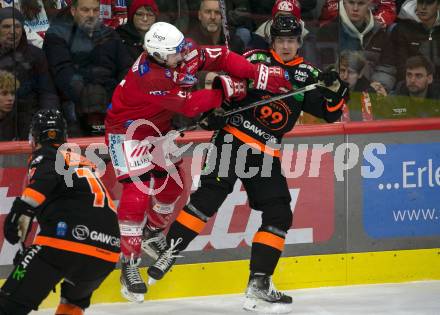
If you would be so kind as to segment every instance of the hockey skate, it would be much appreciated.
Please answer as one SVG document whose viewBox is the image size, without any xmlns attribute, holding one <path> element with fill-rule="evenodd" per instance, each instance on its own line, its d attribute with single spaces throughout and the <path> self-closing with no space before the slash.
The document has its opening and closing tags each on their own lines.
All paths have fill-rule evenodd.
<svg viewBox="0 0 440 315">
<path fill-rule="evenodd" d="M 264 274 L 255 274 L 250 276 L 249 282 L 247 287 L 245 301 L 243 307 L 245 310 L 268 314 L 285 314 L 292 311 L 292 298 L 277 290 L 273 284 L 271 276 Z"/>
<path fill-rule="evenodd" d="M 142 250 L 150 257 L 155 260 L 157 260 L 160 254 L 165 251 L 167 247 L 166 238 L 162 231 L 163 230 L 155 230 L 151 229 L 146 225 L 143 231 L 143 238 L 141 246 Z"/>
<path fill-rule="evenodd" d="M 141 258 L 134 259 L 133 254 L 132 254 L 131 258 L 122 257 L 121 262 L 121 275 L 120 279 L 121 285 L 121 293 L 123 297 L 132 302 L 141 303 L 144 301 L 144 296 L 147 291 L 147 287 L 141 276 L 139 272 L 139 267 L 141 260 Z"/>
<path fill-rule="evenodd" d="M 164 275 L 168 272 L 175 262 L 177 257 L 184 257 L 179 255 L 179 251 L 175 247 L 182 242 L 182 237 L 176 240 L 172 239 L 169 247 L 164 251 L 160 254 L 158 258 L 152 266 L 148 268 L 148 272 L 149 278 L 148 283 L 149 285 L 153 284 L 158 280 L 162 279 Z"/>
</svg>

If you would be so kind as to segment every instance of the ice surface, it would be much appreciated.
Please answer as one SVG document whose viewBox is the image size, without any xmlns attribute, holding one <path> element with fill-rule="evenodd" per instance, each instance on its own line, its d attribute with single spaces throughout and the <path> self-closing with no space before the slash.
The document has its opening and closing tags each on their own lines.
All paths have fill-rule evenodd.
<svg viewBox="0 0 440 315">
<path fill-rule="evenodd" d="M 426 281 L 395 284 L 365 285 L 320 288 L 289 291 L 293 298 L 294 304 L 292 314 L 339 315 L 369 315 L 373 314 L 400 315 L 440 315 L 440 281 Z M 181 299 L 146 301 L 142 304 L 120 303 L 92 305 L 86 312 L 87 315 L 121 315 L 148 314 L 159 315 L 163 314 L 178 315 L 192 315 L 225 314 L 229 315 L 248 314 L 254 314 L 242 310 L 243 295 L 224 295 L 222 296 L 198 297 Z M 30 314 L 53 314 L 54 310 L 45 309 Z"/>
</svg>

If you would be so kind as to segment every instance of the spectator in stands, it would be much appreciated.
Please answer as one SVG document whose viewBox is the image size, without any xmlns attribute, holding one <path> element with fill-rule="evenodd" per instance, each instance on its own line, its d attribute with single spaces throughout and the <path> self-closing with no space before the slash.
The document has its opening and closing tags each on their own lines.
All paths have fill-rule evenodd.
<svg viewBox="0 0 440 315">
<path fill-rule="evenodd" d="M 114 89 L 123 77 L 130 66 L 130 57 L 119 36 L 113 29 L 102 24 L 99 19 L 99 0 L 73 0 L 71 7 L 60 12 L 52 22 L 45 36 L 44 47 L 51 71 L 55 79 L 56 85 L 62 97 L 64 114 L 69 122 L 69 126 L 77 128 L 69 131 L 76 136 L 102 134 L 104 130 L 104 117 Z M 78 117 L 80 125 L 77 124 L 76 117 Z"/>
<path fill-rule="evenodd" d="M 389 91 L 394 87 L 395 81 L 395 68 L 385 59 L 389 38 L 385 29 L 374 18 L 370 6 L 373 0 L 341 0 L 342 4 L 339 11 L 339 19 L 335 19 L 330 23 L 323 27 L 318 31 L 316 44 L 318 61 L 319 67 L 324 68 L 335 63 L 338 58 L 339 51 L 346 50 L 361 51 L 368 63 L 363 71 L 366 78 L 372 81 L 378 81 Z"/>
<path fill-rule="evenodd" d="M 271 0 L 262 0 L 258 1 L 250 1 L 251 13 L 255 21 L 256 27 L 259 27 L 262 23 L 266 21 L 272 17 L 273 8 L 277 1 Z M 317 5 L 319 1 L 315 0 L 298 0 L 295 2 L 299 2 L 299 6 L 301 9 L 301 16 L 305 16 L 310 17 L 312 11 Z"/>
<path fill-rule="evenodd" d="M 307 32 L 304 26 L 304 23 L 301 19 L 301 9 L 300 4 L 298 0 L 276 0 L 272 8 L 271 18 L 262 23 L 255 32 L 255 35 L 251 44 L 253 48 L 257 48 L 266 49 L 268 45 L 271 41 L 270 36 L 270 28 L 272 24 L 272 19 L 280 15 L 292 15 L 296 17 L 301 23 L 302 28 L 304 37 Z M 263 42 L 261 48 L 257 43 L 261 41 L 262 38 Z"/>
<path fill-rule="evenodd" d="M 218 0 L 201 0 L 198 15 L 198 24 L 190 28 L 186 36 L 194 40 L 198 45 L 221 45 L 225 44 L 225 38 L 222 27 L 222 19 L 219 2 Z M 244 45 L 240 38 L 234 35 L 234 33 L 230 31 L 229 49 L 240 54 L 244 51 Z"/>
<path fill-rule="evenodd" d="M 434 80 L 434 67 L 432 63 L 423 56 L 419 55 L 408 58 L 406 62 L 405 79 L 397 84 L 397 88 L 385 100 L 386 102 L 382 108 L 375 108 L 373 112 L 375 119 L 382 118 L 409 118 L 432 117 L 436 117 L 440 116 L 440 84 Z"/>
<path fill-rule="evenodd" d="M 372 3 L 373 8 L 372 12 L 375 20 L 383 27 L 387 27 L 393 24 L 396 17 L 396 5 L 395 0 L 373 0 Z M 319 18 L 319 23 L 321 27 L 329 23 L 338 16 L 339 6 L 340 0 L 325 0 L 324 4 L 322 8 L 320 17 Z"/>
<path fill-rule="evenodd" d="M 405 80 L 405 65 L 406 61 L 409 57 L 421 54 L 433 62 L 436 71 L 435 72 L 436 79 L 440 79 L 440 19 L 439 14 L 440 0 L 411 0 L 405 2 L 402 6 L 396 25 L 393 29 L 391 35 L 391 47 L 389 57 L 394 63 L 397 69 L 397 81 Z"/>
<path fill-rule="evenodd" d="M 398 95 L 408 96 L 413 99 L 427 99 L 440 100 L 440 89 L 439 82 L 434 82 L 434 65 L 427 59 L 423 56 L 419 55 L 408 58 L 406 62 L 406 76 L 405 80 L 398 83 L 395 91 L 391 94 Z"/>
<path fill-rule="evenodd" d="M 0 69 L 14 73 L 20 83 L 20 87 L 16 93 L 16 118 L 19 124 L 18 133 L 14 137 L 18 139 L 28 139 L 28 130 L 33 113 L 42 108 L 57 108 L 59 103 L 52 79 L 49 73 L 46 58 L 42 50 L 28 43 L 26 35 L 23 29 L 24 17 L 18 10 L 10 7 L 0 9 Z"/>
<path fill-rule="evenodd" d="M 17 0 L 15 9 L 16 8 L 20 10 L 24 17 L 24 29 L 26 33 L 28 42 L 37 47 L 42 48 L 44 36 L 49 26 L 50 21 L 61 8 L 61 1 L 57 0 Z M 1 5 L 3 8 L 8 7 L 12 7 L 14 1 L 9 1 L 1 1 Z"/>
<path fill-rule="evenodd" d="M 383 97 L 388 95 L 385 89 L 379 82 L 371 82 L 362 74 L 367 62 L 362 53 L 358 51 L 352 51 L 346 50 L 341 52 L 336 68 L 337 69 L 342 80 L 348 84 L 350 91 L 349 98 L 343 111 L 342 121 L 365 121 L 372 120 L 371 112 L 373 104 L 376 106 L 381 102 Z"/>
<path fill-rule="evenodd" d="M 198 15 L 198 23 L 191 28 L 186 36 L 186 37 L 190 38 L 200 45 L 225 45 L 225 38 L 222 27 L 222 19 L 220 11 L 220 5 L 218 0 L 201 0 Z M 244 49 L 244 45 L 238 36 L 237 37 L 232 31 L 230 34 L 229 49 L 238 53 L 243 53 Z M 205 85 L 204 81 L 206 78 L 205 71 L 202 71 L 197 74 L 197 77 L 201 86 Z"/>
<path fill-rule="evenodd" d="M 13 140 L 16 135 L 16 129 L 21 126 L 17 126 L 16 121 L 16 114 L 14 110 L 13 112 L 15 101 L 15 94 L 16 90 L 20 85 L 13 74 L 9 72 L 4 70 L 0 70 L 0 141 L 4 141 Z"/>
<path fill-rule="evenodd" d="M 116 29 L 129 53 L 130 57 L 129 63 L 133 64 L 140 54 L 144 51 L 143 47 L 144 35 L 156 21 L 159 14 L 158 8 L 154 0 L 133 0 L 128 9 L 128 20 L 127 24 L 120 26 Z"/>
</svg>

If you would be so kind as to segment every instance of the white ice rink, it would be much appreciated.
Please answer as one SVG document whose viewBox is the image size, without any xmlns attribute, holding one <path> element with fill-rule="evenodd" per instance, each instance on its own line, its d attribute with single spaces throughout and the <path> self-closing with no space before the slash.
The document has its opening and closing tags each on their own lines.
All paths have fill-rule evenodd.
<svg viewBox="0 0 440 315">
<path fill-rule="evenodd" d="M 339 315 L 371 315 L 375 314 L 398 315 L 440 315 L 440 281 L 427 281 L 396 284 L 364 285 L 295 290 L 288 292 L 293 296 L 294 302 L 292 314 Z M 194 315 L 225 314 L 229 315 L 246 314 L 252 314 L 241 309 L 243 297 L 242 295 L 224 295 L 207 297 L 152 301 L 147 301 L 142 304 L 119 303 L 94 305 L 85 313 L 89 315 L 121 315 L 148 314 L 159 315 L 163 314 L 178 315 Z M 53 314 L 54 310 L 42 310 L 30 314 Z"/>
</svg>

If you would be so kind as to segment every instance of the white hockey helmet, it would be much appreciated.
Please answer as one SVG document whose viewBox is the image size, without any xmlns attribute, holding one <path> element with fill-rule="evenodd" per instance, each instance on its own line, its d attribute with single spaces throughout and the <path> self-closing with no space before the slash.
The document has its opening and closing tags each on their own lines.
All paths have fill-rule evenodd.
<svg viewBox="0 0 440 315">
<path fill-rule="evenodd" d="M 181 52 L 185 49 L 186 45 L 185 41 L 184 36 L 176 27 L 171 24 L 164 22 L 157 22 L 152 25 L 149 30 L 145 35 L 143 48 L 147 51 L 149 55 L 156 57 L 165 62 L 167 61 L 167 55 L 173 54 Z"/>
</svg>

